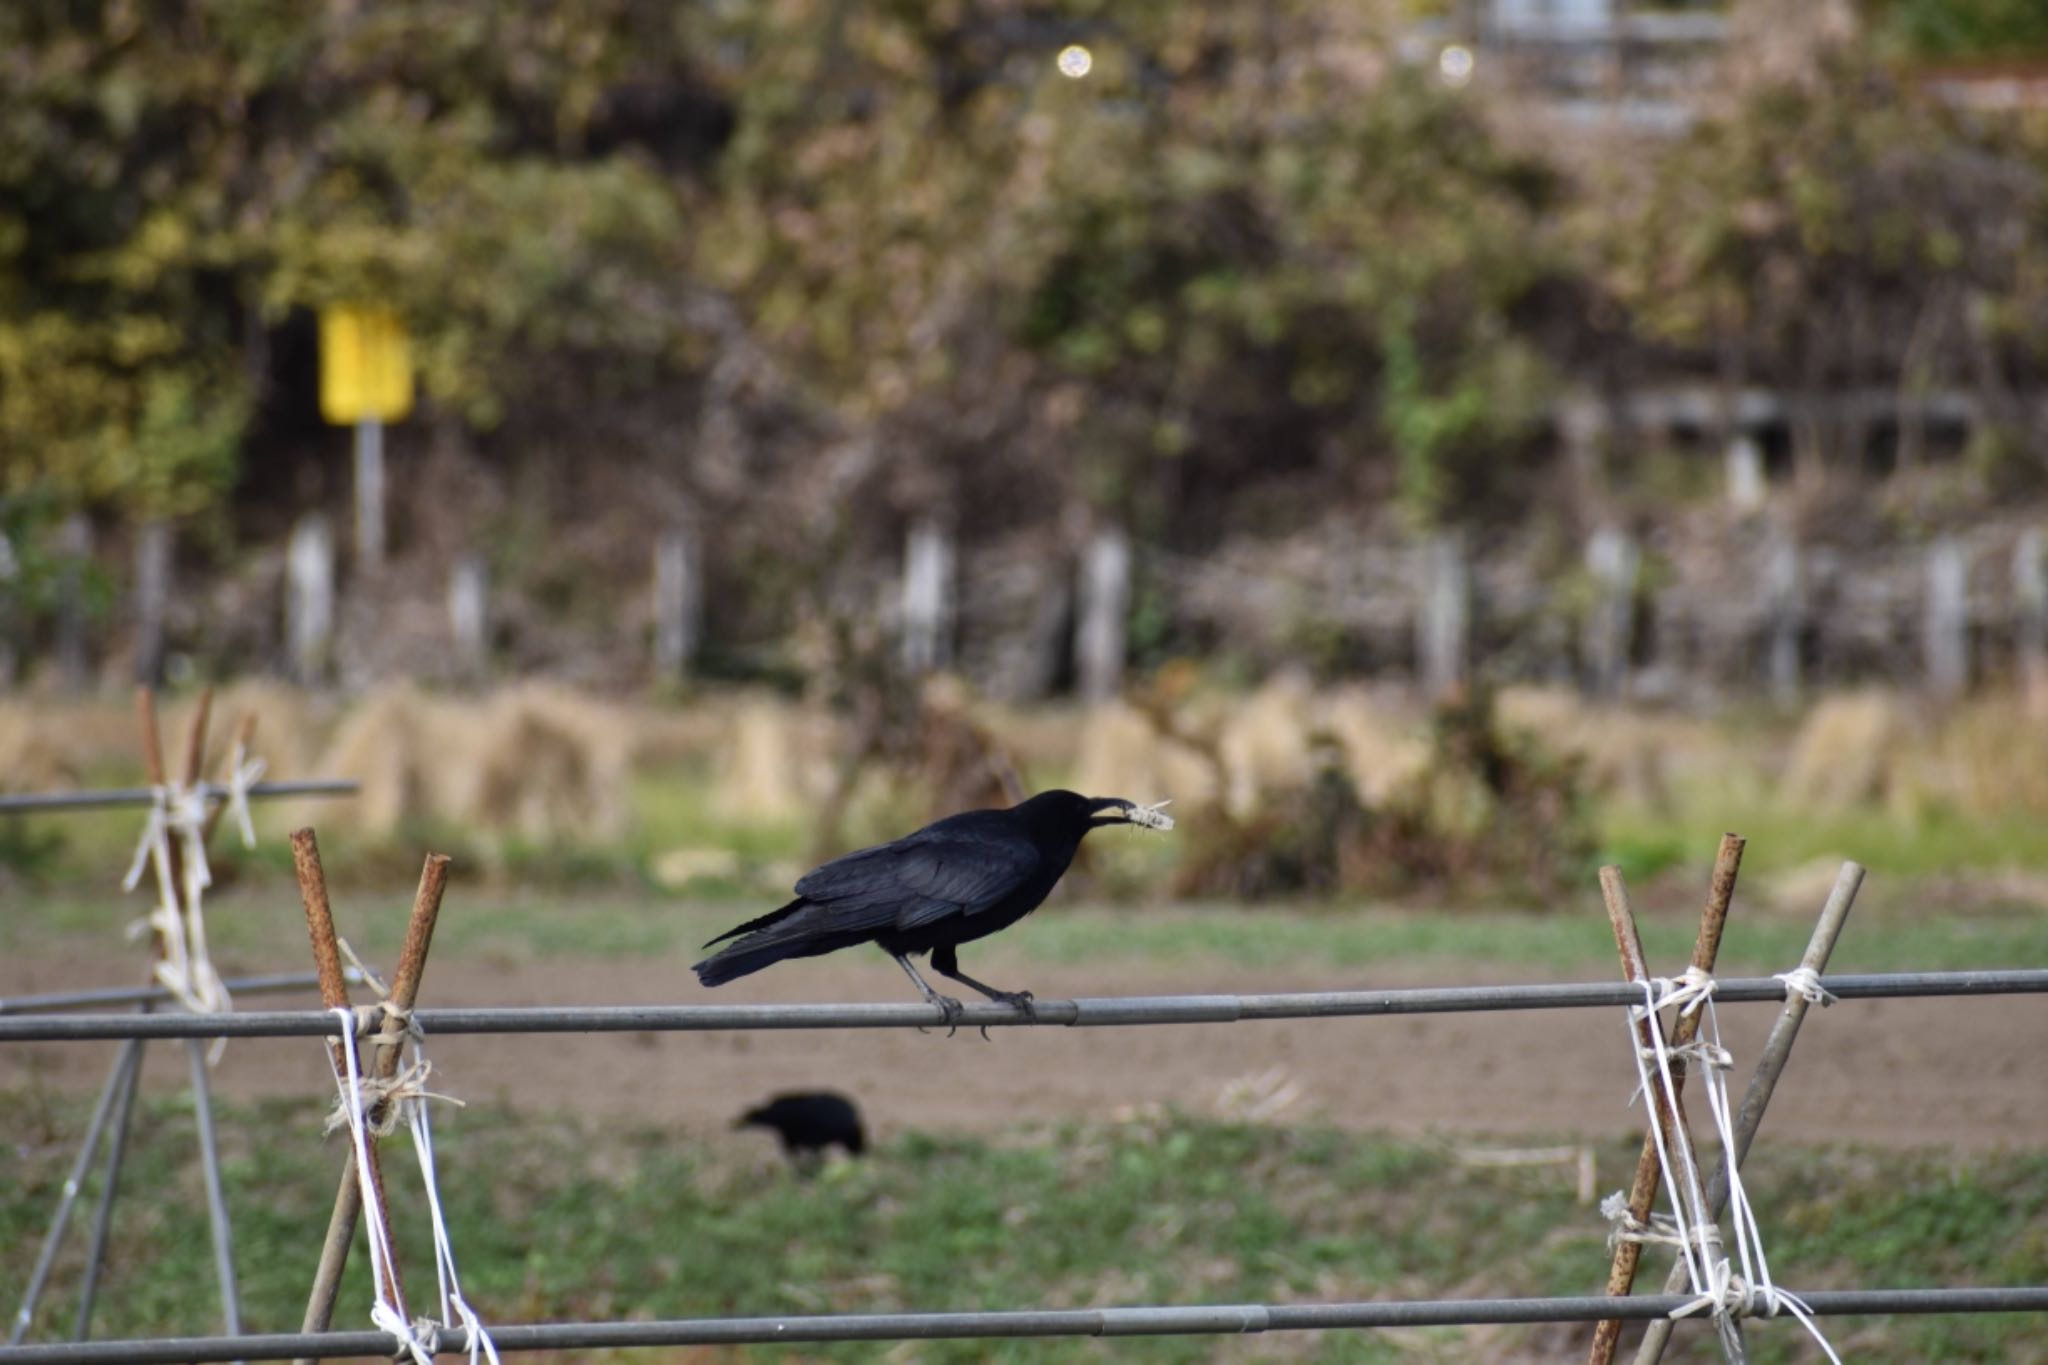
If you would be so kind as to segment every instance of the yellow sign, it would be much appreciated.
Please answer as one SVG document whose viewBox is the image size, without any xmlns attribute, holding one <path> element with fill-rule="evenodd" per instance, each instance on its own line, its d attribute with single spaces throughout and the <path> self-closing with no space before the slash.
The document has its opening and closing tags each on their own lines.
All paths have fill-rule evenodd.
<svg viewBox="0 0 2048 1365">
<path fill-rule="evenodd" d="M 407 336 L 401 319 L 391 309 L 358 305 L 335 305 L 321 310 L 319 321 L 321 413 L 329 423 L 349 426 L 365 420 L 395 422 L 410 414 L 413 398 L 413 380 Z"/>
</svg>

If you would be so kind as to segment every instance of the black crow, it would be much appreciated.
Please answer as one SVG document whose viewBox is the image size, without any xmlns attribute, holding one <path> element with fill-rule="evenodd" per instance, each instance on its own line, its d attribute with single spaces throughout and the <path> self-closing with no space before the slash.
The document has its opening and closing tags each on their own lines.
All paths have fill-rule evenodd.
<svg viewBox="0 0 2048 1365">
<path fill-rule="evenodd" d="M 894 842 L 847 854 L 807 873 L 795 886 L 796 900 L 769 914 L 738 926 L 706 944 L 737 940 L 693 967 L 701 983 L 710 988 L 786 959 L 819 955 L 873 941 L 897 960 L 927 1002 L 937 1005 L 949 1025 L 959 1018 L 961 1002 L 932 990 L 908 959 L 926 951 L 937 972 L 1030 1015 L 1031 992 L 997 990 L 959 971 L 956 948 L 1012 925 L 1038 906 L 1064 874 L 1089 829 L 1122 824 L 1169 830 L 1174 822 L 1157 809 L 1120 798 L 1088 798 L 1062 789 L 1041 793 L 1010 809 L 974 811 L 951 816 Z"/>
<path fill-rule="evenodd" d="M 735 1121 L 735 1128 L 760 1127 L 771 1129 L 777 1134 L 785 1153 L 793 1161 L 817 1156 L 836 1143 L 850 1156 L 859 1155 L 865 1150 L 865 1133 L 858 1109 L 848 1097 L 828 1090 L 778 1093 L 769 1102 L 753 1108 Z"/>
</svg>

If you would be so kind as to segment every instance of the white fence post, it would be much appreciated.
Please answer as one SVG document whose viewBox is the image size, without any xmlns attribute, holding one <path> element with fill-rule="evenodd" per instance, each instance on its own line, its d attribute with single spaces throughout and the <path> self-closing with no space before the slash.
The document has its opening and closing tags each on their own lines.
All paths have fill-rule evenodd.
<svg viewBox="0 0 2048 1365">
<path fill-rule="evenodd" d="M 922 674 L 949 666 L 954 606 L 954 549 L 950 535 L 936 523 L 928 520 L 915 523 L 908 534 L 901 600 L 901 649 L 904 668 L 912 674 Z"/>
<path fill-rule="evenodd" d="M 1767 485 L 1761 448 L 1753 437 L 1743 433 L 1729 442 L 1724 455 L 1727 501 L 1736 511 L 1746 513 L 1760 509 L 1766 501 Z"/>
<path fill-rule="evenodd" d="M 1416 649 L 1424 695 L 1432 701 L 1441 700 L 1463 685 L 1467 672 L 1470 620 L 1470 581 L 1461 537 L 1455 532 L 1442 532 L 1432 537 L 1423 548 L 1421 568 L 1421 602 L 1416 621 Z"/>
<path fill-rule="evenodd" d="M 451 570 L 448 593 L 448 606 L 457 668 L 464 677 L 473 680 L 484 675 L 488 657 L 488 568 L 481 554 L 469 553 L 458 557 Z"/>
<path fill-rule="evenodd" d="M 700 642 L 702 595 L 700 550 L 695 536 L 690 528 L 679 525 L 664 532 L 655 543 L 653 571 L 654 661 L 658 676 L 665 681 L 685 680 L 694 662 Z"/>
<path fill-rule="evenodd" d="M 1641 558 L 1633 539 L 1616 527 L 1602 527 L 1595 531 L 1586 546 L 1585 561 L 1594 586 L 1594 599 L 1583 626 L 1582 642 L 1590 688 L 1598 696 L 1615 696 L 1621 691 L 1628 675 L 1632 646 L 1636 588 Z"/>
<path fill-rule="evenodd" d="M 326 518 L 317 512 L 302 517 L 292 531 L 287 552 L 286 631 L 291 674 L 301 685 L 314 686 L 324 679 L 331 657 L 334 622 L 334 546 Z"/>
<path fill-rule="evenodd" d="M 1132 553 L 1128 538 L 1120 527 L 1107 527 L 1093 533 L 1084 552 L 1079 578 L 1075 646 L 1077 685 L 1082 700 L 1093 703 L 1111 700 L 1120 693 L 1126 664 L 1131 587 Z"/>
<path fill-rule="evenodd" d="M 2044 538 L 2039 527 L 2029 527 L 2021 533 L 2014 548 L 2012 565 L 2017 671 L 2021 687 L 2030 699 L 2048 700 L 2048 555 L 2044 555 Z"/>
<path fill-rule="evenodd" d="M 1948 698 L 1962 694 L 1969 684 L 1969 649 L 1967 608 L 1968 564 L 1963 545 L 1952 537 L 1942 537 L 1929 548 L 1926 565 L 1926 595 L 1923 635 L 1926 675 L 1929 688 L 1936 696 Z"/>
<path fill-rule="evenodd" d="M 373 572 L 382 566 L 386 547 L 384 431 L 382 421 L 367 417 L 356 424 L 354 449 L 355 539 L 356 565 L 359 572 Z"/>
<path fill-rule="evenodd" d="M 1787 707 L 1797 701 L 1802 683 L 1801 639 L 1804 626 L 1804 586 L 1799 546 L 1791 534 L 1781 529 L 1774 531 L 1764 547 L 1763 580 L 1764 614 L 1766 625 L 1766 681 L 1773 700 Z"/>
</svg>

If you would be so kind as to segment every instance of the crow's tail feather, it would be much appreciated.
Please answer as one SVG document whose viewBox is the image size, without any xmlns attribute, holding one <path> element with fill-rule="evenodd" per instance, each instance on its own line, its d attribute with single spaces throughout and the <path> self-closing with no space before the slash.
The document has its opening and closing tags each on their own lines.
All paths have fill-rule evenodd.
<svg viewBox="0 0 2048 1365">
<path fill-rule="evenodd" d="M 758 945 L 737 943 L 692 966 L 702 986 L 711 987 L 751 974 L 792 956 L 802 955 L 805 946 L 802 941 L 787 941 Z"/>
<path fill-rule="evenodd" d="M 765 915 L 738 925 L 708 941 L 702 946 L 709 947 L 729 939 L 774 925 L 786 919 L 809 903 L 804 898 L 799 897 L 786 905 Z"/>
</svg>

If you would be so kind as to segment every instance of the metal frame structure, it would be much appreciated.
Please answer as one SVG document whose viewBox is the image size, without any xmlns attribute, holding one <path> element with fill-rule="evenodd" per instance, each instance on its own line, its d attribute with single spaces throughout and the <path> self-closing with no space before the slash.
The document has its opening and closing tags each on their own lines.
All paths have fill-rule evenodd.
<svg viewBox="0 0 2048 1365">
<path fill-rule="evenodd" d="M 129 1033 L 117 1055 L 56 1208 L 21 1303 L 7 1327 L 10 1347 L 26 1336 L 66 1234 L 79 1193 L 106 1139 L 107 1152 L 73 1332 L 80 1342 L 89 1336 L 140 1077 L 147 1036 Z M 235 1278 L 232 1235 L 213 1118 L 205 1039 L 222 1035 L 214 1031 L 185 1035 L 189 1076 L 224 1324 L 231 1334 L 240 1331 L 240 1301 Z M 160 747 L 154 692 L 145 686 L 137 693 L 145 765 L 156 786 L 0 795 L 0 816 L 155 806 L 170 789 Z M 211 688 L 202 692 L 188 737 L 184 789 L 199 793 L 213 810 L 200 840 L 203 845 L 224 808 L 233 798 L 264 799 L 354 795 L 360 784 L 350 779 L 321 779 L 236 785 L 198 780 L 212 700 Z M 153 982 L 140 987 L 103 988 L 0 999 L 0 1016 L 18 1022 L 43 1012 L 126 1004 L 137 1007 L 125 1020 L 183 1017 L 198 1022 L 227 1016 L 153 1014 L 158 1005 L 172 1001 L 174 993 Z M 270 974 L 222 984 L 251 993 L 303 989 L 319 980 L 304 974 Z M 254 716 L 244 716 L 237 740 L 237 754 L 253 734 Z"/>
<path fill-rule="evenodd" d="M 1690 1302 L 1688 1296 L 1667 1294 L 1616 1299 L 1605 1296 L 1086 1309 L 682 1319 L 661 1321 L 521 1324 L 490 1327 L 490 1338 L 500 1353 L 543 1351 L 826 1342 L 1257 1334 L 1266 1332 L 1458 1325 L 1515 1325 L 1665 1317 Z M 0 1365 L 183 1365 L 206 1362 L 394 1356 L 404 1349 L 398 1337 L 382 1330 L 94 1342 L 0 1349 Z M 1819 1291 L 1801 1296 L 1815 1315 L 2048 1312 L 2048 1287 Z M 466 1332 L 440 1328 L 432 1342 L 437 1352 L 466 1352 Z"/>
<path fill-rule="evenodd" d="M 156 788 L 142 787 L 46 793 L 0 794 L 0 815 L 27 814 L 150 805 L 158 798 Z M 250 799 L 356 795 L 360 784 L 352 779 L 319 779 L 253 783 L 244 790 Z M 209 801 L 225 799 L 234 793 L 229 785 L 208 782 L 194 785 Z"/>
<path fill-rule="evenodd" d="M 1618 871 L 1602 871 L 1629 981 L 1240 995 L 1218 994 L 1040 1000 L 1028 1007 L 975 1003 L 948 1021 L 938 1006 L 918 1003 L 476 1008 L 413 1008 L 449 860 L 429 855 L 390 1004 L 359 1007 L 352 1013 L 354 1039 L 392 1039 L 414 1027 L 430 1035 L 965 1027 L 1102 1027 L 1632 1006 L 1643 1000 L 1648 980 Z M 852 1341 L 1009 1339 L 1209 1334 L 1487 1324 L 1662 1322 L 1713 1302 L 1679 1293 L 1634 1296 L 1612 1284 L 1606 1295 L 1544 1298 L 1174 1306 L 512 1324 L 489 1329 L 499 1352 Z M 347 994 L 312 830 L 300 830 L 292 838 L 326 1009 L 196 1015 L 151 1013 L 152 999 L 100 992 L 34 998 L 39 1013 L 0 1013 L 0 1042 L 127 1040 L 94 1120 L 95 1131 L 132 1098 L 132 1054 L 148 1039 L 183 1039 L 196 1052 L 202 1038 L 309 1037 L 335 1040 Z M 298 1334 L 241 1335 L 231 1319 L 225 1336 L 37 1345 L 0 1349 L 0 1365 L 91 1365 L 390 1356 L 401 1351 L 467 1352 L 468 1331 L 421 1322 L 418 1343 L 384 1331 L 327 1331 L 343 1264 L 369 1186 L 379 1219 L 388 1219 L 380 1180 L 357 1180 L 350 1155 L 304 1327 Z M 1730 1144 L 1745 1151 L 1806 1006 L 1817 1000 L 2048 994 L 2048 969 L 1819 975 L 1863 871 L 1848 863 L 1797 973 L 1714 981 L 1718 1001 L 1781 1004 L 1783 1010 Z M 1798 1298 L 1814 1316 L 1923 1313 L 2048 1312 L 2048 1286 L 1914 1288 L 1814 1291 Z M 1742 841 L 1727 835 L 1703 931 L 1693 966 L 1709 972 Z M 1769 1289 L 1749 1295 L 1747 1316 L 1770 1316 L 1780 1306 Z M 133 1002 L 135 1013 L 57 1013 L 57 1009 Z M 1598 1359 L 1610 1356 L 1614 1332 L 1594 1341 Z M 1747 1359 L 1736 1330 L 1730 1360 Z"/>
<path fill-rule="evenodd" d="M 1689 1304 L 1689 1295 L 1662 1295 L 1156 1307 L 694 1319 L 651 1322 L 520 1324 L 492 1328 L 492 1341 L 502 1352 L 761 1343 L 1245 1333 L 1343 1328 L 1655 1320 Z M 1630 983 L 1579 983 L 1252 995 L 1193 995 L 1036 1001 L 1031 1018 L 1006 1005 L 970 1005 L 958 1026 L 1088 1027 L 1622 1006 L 1641 998 Z M 908 1004 L 542 1007 L 415 1010 L 411 1022 L 429 1034 L 505 1034 L 929 1027 L 945 1022 L 937 1007 Z M 73 1365 L 390 1356 L 402 1345 L 391 1333 L 357 1331 L 52 1344 L 0 1349 L 0 1365 Z M 336 1019 L 327 1011 L 238 1012 L 227 1016 L 131 1014 L 26 1014 L 0 1018 L 0 1042 L 172 1039 L 332 1036 Z M 1827 1291 L 1801 1297 L 1815 1315 L 1975 1312 L 2048 1312 L 2048 1287 Z M 2048 993 L 2048 969 L 1834 975 L 1820 983 L 1839 1000 Z M 1724 1002 L 1781 1003 L 1788 987 L 1778 978 L 1720 980 L 1716 996 Z M 358 1010 L 358 1032 L 374 1033 L 384 1025 L 381 1006 Z M 443 1328 L 434 1342 L 443 1352 L 467 1349 L 464 1333 Z"/>
<path fill-rule="evenodd" d="M 1180 995 L 1036 1000 L 1029 1014 L 1003 1003 L 967 1004 L 954 1022 L 958 1028 L 1127 1026 L 1574 1008 L 1615 1008 L 1641 1003 L 1642 987 L 1623 982 L 1576 983 L 1248 995 Z M 939 1006 L 905 1003 L 459 1008 L 418 1008 L 409 1017 L 427 1035 L 853 1029 L 947 1026 Z M 336 1020 L 326 1011 L 241 1011 L 225 1016 L 103 1014 L 0 1017 L 0 1043 L 176 1038 L 333 1036 Z M 2048 993 L 2048 969 L 1830 975 L 1821 979 L 1821 987 L 1840 1000 Z M 1782 1004 L 1787 984 L 1775 977 L 1718 980 L 1717 1001 Z M 373 1032 L 379 1023 L 368 1007 L 361 1026 Z"/>
</svg>

